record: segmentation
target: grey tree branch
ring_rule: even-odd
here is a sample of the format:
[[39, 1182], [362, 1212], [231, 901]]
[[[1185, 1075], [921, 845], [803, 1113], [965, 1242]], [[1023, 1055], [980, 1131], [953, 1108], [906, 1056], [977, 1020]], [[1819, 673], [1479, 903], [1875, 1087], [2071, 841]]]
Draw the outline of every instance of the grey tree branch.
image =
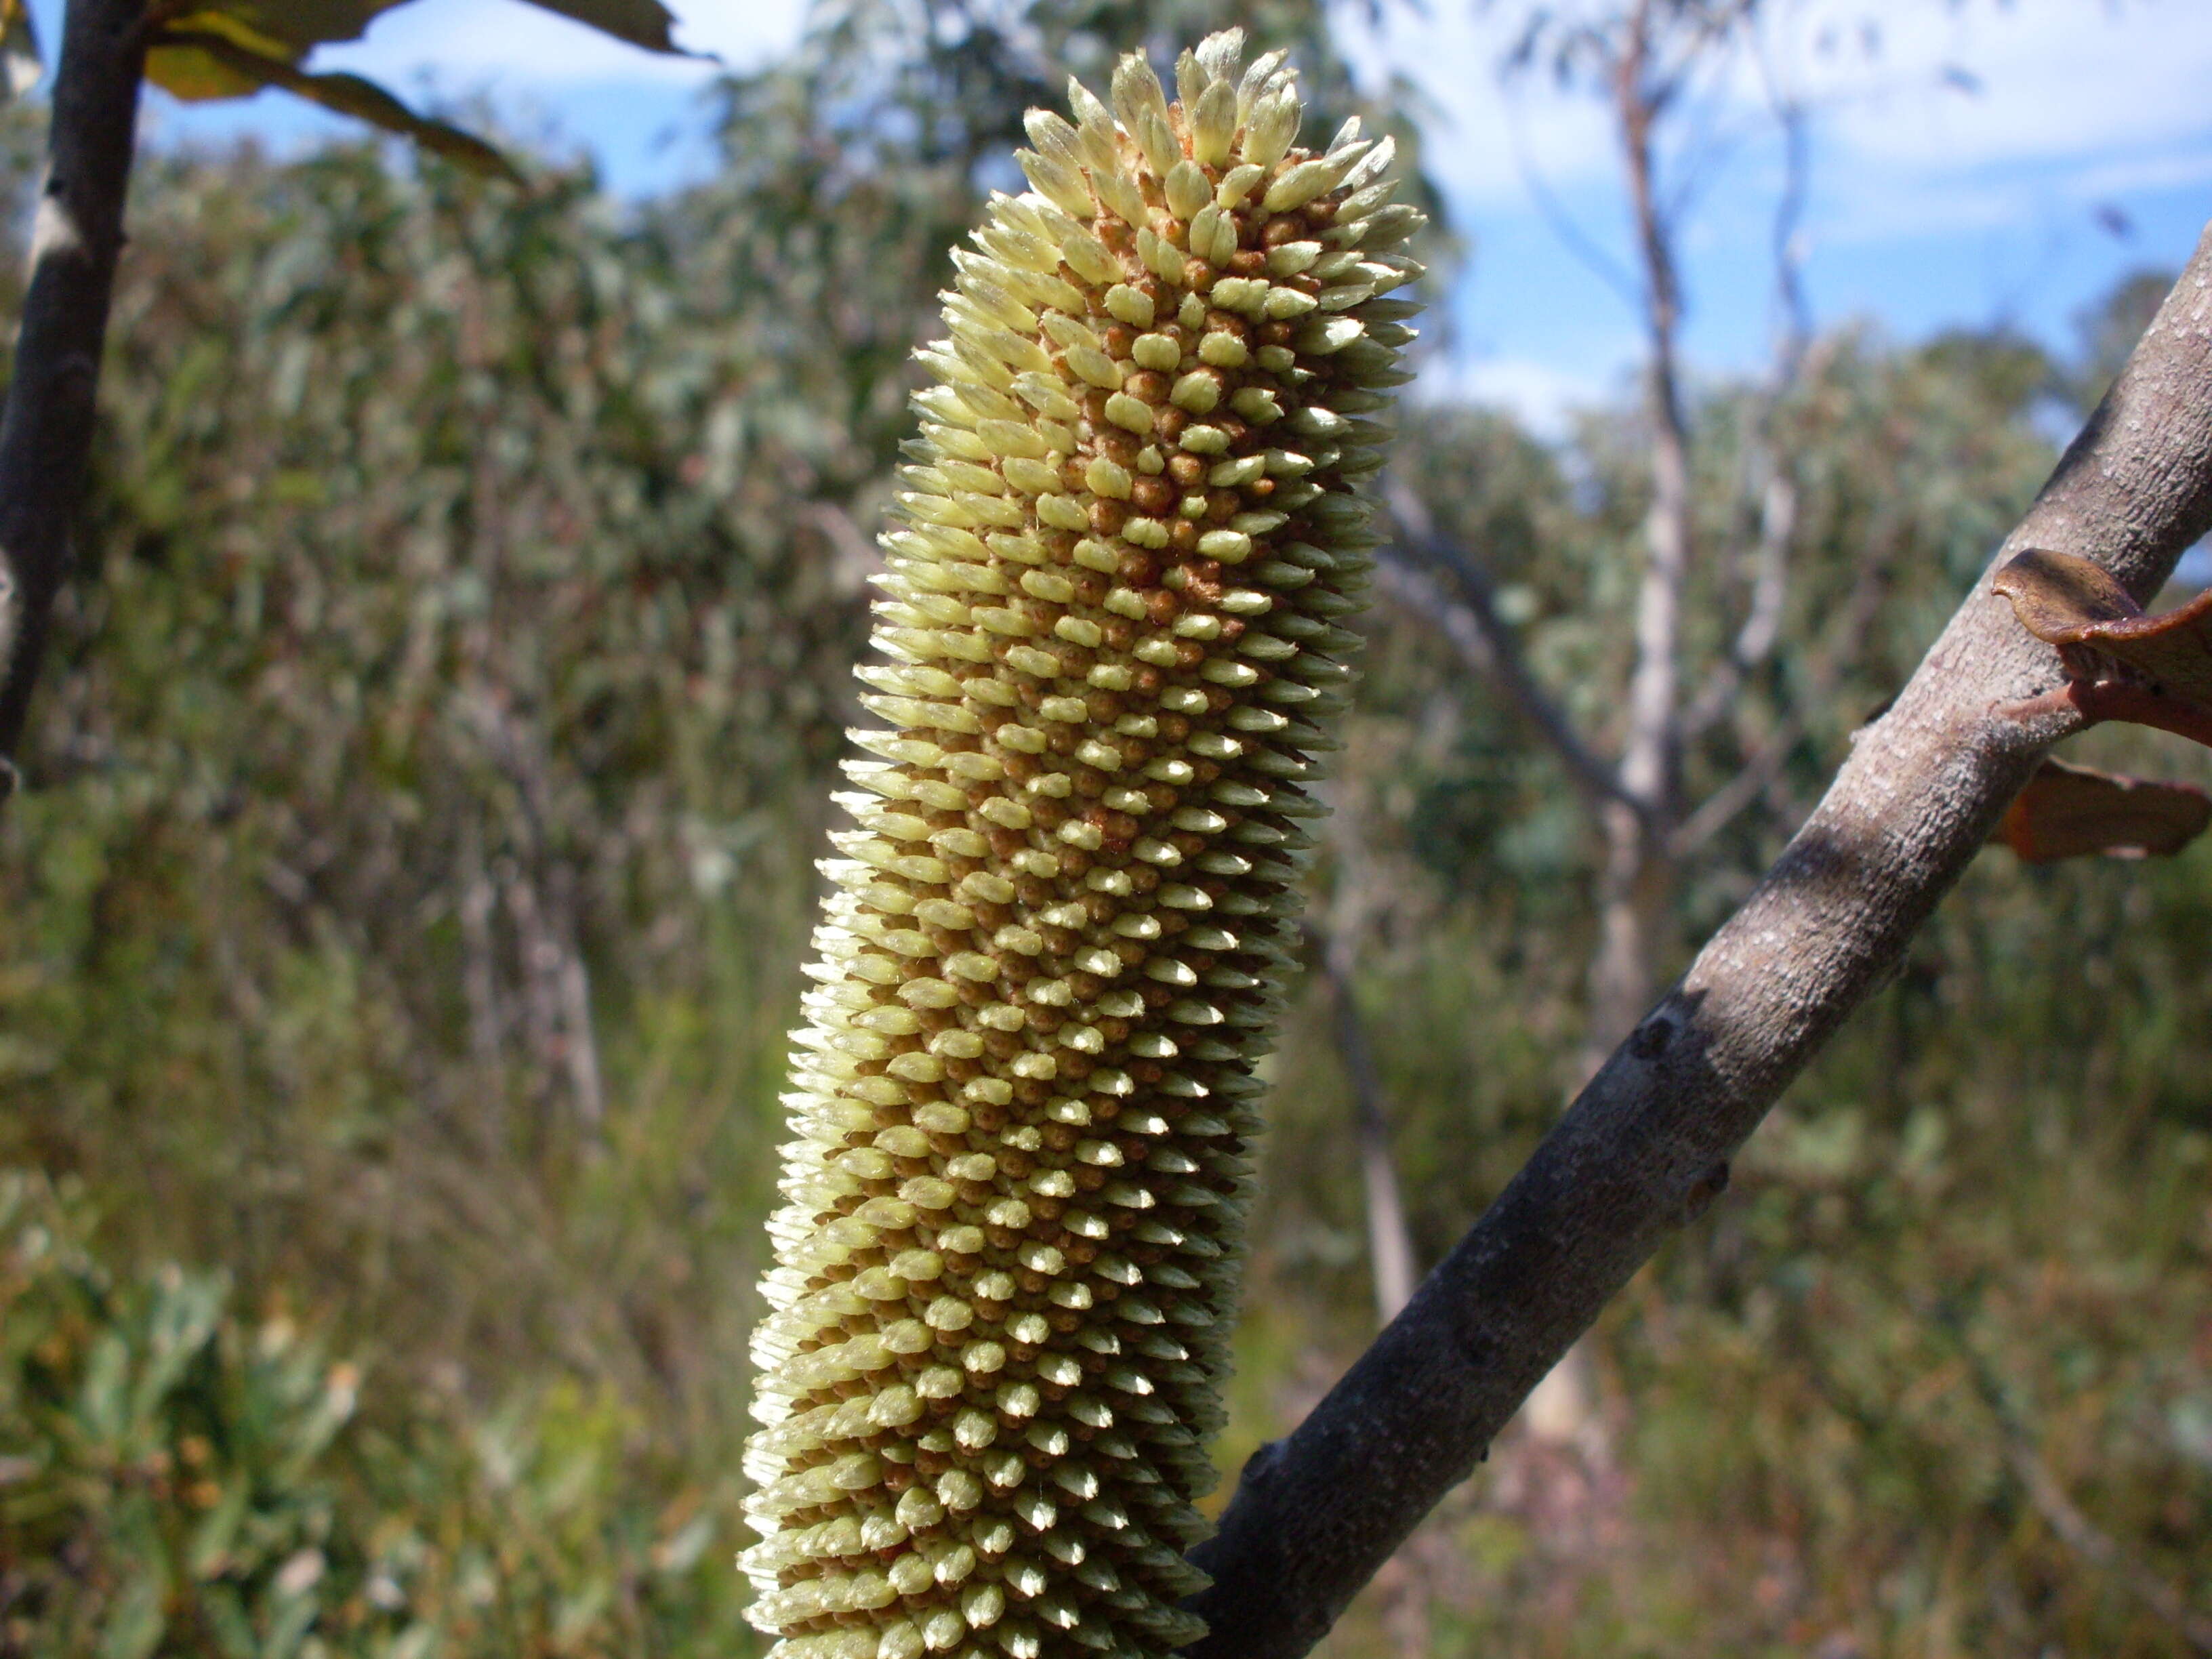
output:
[[145, 50], [145, 0], [70, 0], [53, 94], [47, 171], [34, 221], [29, 277], [0, 432], [0, 801], [14, 790], [17, 754], [50, 626], [52, 610], [69, 563], [68, 526], [80, 496], [94, 431], [94, 397], [122, 228]]
[[1785, 388], [1768, 393], [1758, 423], [1763, 428], [1753, 447], [1753, 470], [1765, 474], [1759, 495], [1758, 526], [1748, 560], [1752, 572], [1749, 599], [1744, 617], [1727, 649], [1682, 715], [1681, 726], [1686, 742], [1703, 734], [1729, 713], [1749, 676], [1766, 660], [1778, 641], [1788, 592], [1789, 556], [1800, 511], [1801, 494], [1796, 477], [1775, 453], [1771, 434], [1777, 406]]
[[[1481, 1220], [1427, 1279], [1407, 1308], [1294, 1433], [1254, 1455], [1216, 1535], [1194, 1553], [1216, 1582], [1191, 1602], [1212, 1630], [1191, 1651], [1207, 1659], [1292, 1659], [1312, 1648], [1356, 1592], [1442, 1497], [1468, 1475], [1528, 1392], [1666, 1238], [1698, 1216], [1725, 1185], [1729, 1159], [1802, 1067], [1898, 965], [1908, 942], [1969, 862], [2049, 745], [2081, 723], [2063, 708], [2023, 719], [2011, 710], [2063, 678], [2056, 653], [2026, 634], [1984, 581], [1977, 584], [1887, 714], [1864, 731], [1822, 802], [1758, 888], [1612, 1057]], [[2212, 526], [2212, 234], [2209, 233], [2127, 367], [1997, 556], [2034, 545], [2094, 557], [2141, 599], [2161, 585], [2182, 550]]]
[[1389, 902], [1364, 839], [1357, 794], [1341, 788], [1328, 824], [1335, 864], [1328, 917], [1309, 916], [1301, 928], [1307, 956], [1316, 965], [1328, 1000], [1333, 1036], [1352, 1095], [1378, 1326], [1388, 1324], [1406, 1304], [1420, 1275], [1390, 1141], [1389, 1107], [1381, 1074], [1352, 986], [1360, 946]]

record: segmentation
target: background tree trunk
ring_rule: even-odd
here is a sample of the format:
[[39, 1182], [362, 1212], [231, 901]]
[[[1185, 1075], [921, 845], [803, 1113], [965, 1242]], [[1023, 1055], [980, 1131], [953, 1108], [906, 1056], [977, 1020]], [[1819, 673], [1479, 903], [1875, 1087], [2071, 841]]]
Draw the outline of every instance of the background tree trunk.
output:
[[1379, 1325], [1388, 1325], [1410, 1298], [1419, 1274], [1389, 1139], [1389, 1116], [1380, 1071], [1354, 996], [1352, 952], [1342, 935], [1333, 931], [1319, 941], [1318, 960], [1327, 992], [1337, 1050], [1352, 1093], [1358, 1134], [1370, 1266]]
[[53, 95], [47, 170], [34, 221], [29, 280], [0, 430], [0, 801], [18, 781], [15, 763], [56, 599], [69, 565], [68, 526], [80, 499], [94, 427], [95, 396], [122, 227], [145, 52], [145, 0], [70, 0]]

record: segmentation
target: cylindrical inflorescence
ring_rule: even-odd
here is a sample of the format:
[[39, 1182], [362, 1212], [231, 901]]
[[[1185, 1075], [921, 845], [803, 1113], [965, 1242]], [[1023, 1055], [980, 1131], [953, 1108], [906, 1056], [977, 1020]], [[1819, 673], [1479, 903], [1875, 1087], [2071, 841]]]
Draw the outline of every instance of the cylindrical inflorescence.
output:
[[1357, 599], [1376, 539], [1354, 483], [1382, 463], [1384, 389], [1400, 383], [1416, 264], [1398, 250], [1422, 218], [1388, 200], [1390, 144], [1361, 141], [1354, 121], [1320, 155], [1294, 148], [1302, 106], [1279, 52], [1244, 67], [1233, 31], [1182, 58], [1175, 103], [1138, 55], [1121, 63], [1109, 106], [1072, 84], [1073, 123], [1032, 111], [1030, 195], [995, 198], [945, 305], [951, 337], [921, 354], [940, 383], [915, 398], [922, 423], [890, 534], [866, 705], [888, 728], [855, 733], [854, 831], [841, 835], [799, 1046], [758, 1362], [753, 1615], [787, 1659], [1161, 1656], [1201, 1632], [1177, 1604], [1204, 1581], [1183, 1558], [1200, 1531], [1250, 1171], [1256, 1080], [1285, 970], [1323, 719], [1344, 704]]

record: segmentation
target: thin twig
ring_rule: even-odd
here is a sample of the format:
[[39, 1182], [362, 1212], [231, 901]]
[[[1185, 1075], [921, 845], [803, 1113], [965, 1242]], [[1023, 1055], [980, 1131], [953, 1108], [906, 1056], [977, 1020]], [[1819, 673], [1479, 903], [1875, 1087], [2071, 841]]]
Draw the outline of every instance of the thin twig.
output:
[[2195, 1610], [2180, 1591], [2123, 1546], [2079, 1508], [2036, 1446], [2035, 1437], [1990, 1362], [1968, 1340], [1956, 1309], [1937, 1309], [1927, 1323], [1947, 1339], [1965, 1365], [1977, 1391], [1996, 1424], [2008, 1465], [2034, 1509], [2060, 1542], [2092, 1568], [2118, 1583], [2200, 1654], [2212, 1655], [2212, 1617]]
[[1379, 589], [1439, 628], [1466, 665], [1487, 681], [1559, 758], [1575, 787], [1592, 805], [1626, 799], [1613, 770], [1586, 744], [1565, 713], [1529, 669], [1515, 632], [1497, 611], [1494, 588], [1486, 572], [1440, 534], [1425, 505], [1401, 479], [1387, 480], [1383, 492], [1396, 538], [1377, 563]]
[[2008, 1463], [2039, 1514], [2063, 1544], [2090, 1565], [2111, 1577], [2164, 1622], [2170, 1626], [2199, 1654], [2212, 1655], [2212, 1618], [2194, 1611], [2176, 1588], [2124, 1549], [2078, 1508], [2030, 1441], [2010, 1423], [2001, 1423]]
[[1758, 749], [1729, 779], [1717, 787], [1674, 829], [1669, 844], [1671, 855], [1680, 859], [1695, 853], [1768, 790], [1809, 726], [1808, 710], [1826, 705], [1833, 696], [1846, 668], [1856, 658], [1877, 616], [1899, 538], [1892, 536], [1860, 562], [1850, 594], [1838, 617], [1829, 647], [1816, 659], [1800, 697]]

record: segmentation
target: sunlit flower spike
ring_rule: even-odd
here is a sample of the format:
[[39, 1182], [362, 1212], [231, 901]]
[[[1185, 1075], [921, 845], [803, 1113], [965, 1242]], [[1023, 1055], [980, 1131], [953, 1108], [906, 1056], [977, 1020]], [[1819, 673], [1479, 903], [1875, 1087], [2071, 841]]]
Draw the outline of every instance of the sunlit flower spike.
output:
[[761, 1430], [750, 1446], [757, 1620], [784, 1659], [1161, 1656], [1202, 1632], [1179, 1603], [1203, 1582], [1183, 1555], [1199, 1536], [1235, 1297], [1258, 1080], [1286, 968], [1323, 722], [1344, 706], [1358, 596], [1376, 540], [1353, 482], [1382, 465], [1386, 389], [1400, 383], [1416, 264], [1400, 251], [1422, 216], [1389, 201], [1390, 149], [1348, 123], [1324, 154], [1295, 148], [1302, 105], [1279, 52], [1245, 66], [1234, 30], [1182, 57], [1174, 103], [1139, 56], [1121, 60], [1108, 104], [1072, 84], [1073, 119], [1030, 112], [1030, 195], [994, 198], [945, 303], [950, 337], [920, 354], [933, 374], [885, 550], [874, 641], [890, 662], [860, 670], [884, 729], [856, 732], [849, 811], [799, 1033], [766, 1318], [755, 1338]]

